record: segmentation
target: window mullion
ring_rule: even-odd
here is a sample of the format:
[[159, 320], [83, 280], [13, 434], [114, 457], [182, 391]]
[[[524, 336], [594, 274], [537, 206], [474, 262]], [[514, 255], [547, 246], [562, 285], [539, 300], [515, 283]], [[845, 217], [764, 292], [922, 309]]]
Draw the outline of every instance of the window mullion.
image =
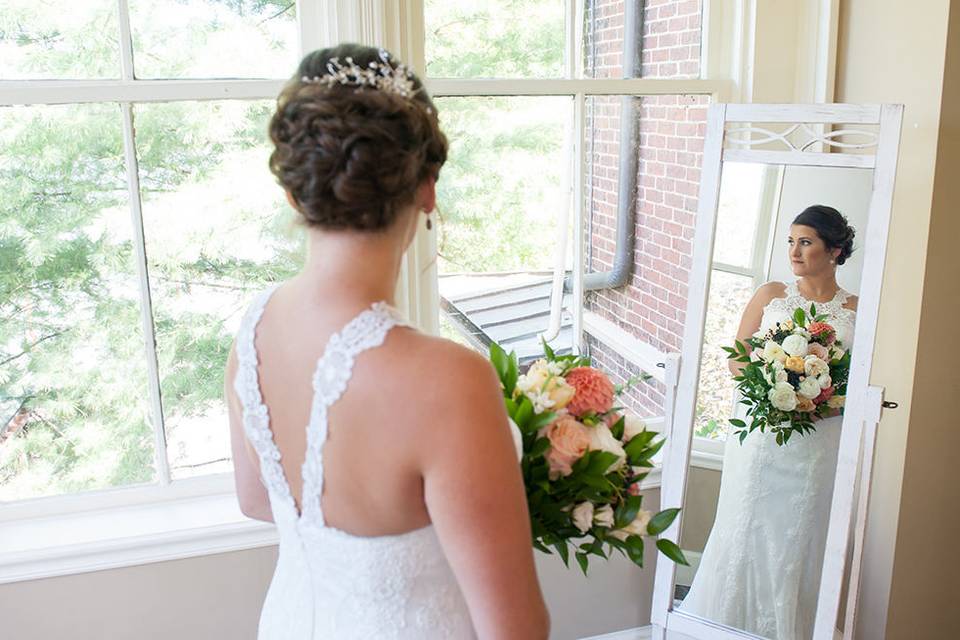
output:
[[118, 6], [118, 19], [120, 43], [121, 71], [121, 80], [130, 81], [134, 80], [133, 50], [132, 33], [130, 22], [128, 0], [117, 0]]
[[148, 377], [148, 386], [154, 435], [156, 472], [160, 485], [168, 485], [170, 481], [170, 473], [167, 455], [165, 428], [162, 403], [156, 341], [149, 281], [141, 200], [138, 163], [136, 152], [132, 103], [122, 103], [125, 160], [127, 173], [131, 220], [133, 228], [133, 247], [140, 284], [142, 329]]
[[587, 159], [584, 152], [586, 132], [585, 113], [585, 104], [586, 98], [584, 92], [578, 92], [574, 98], [574, 120], [575, 132], [574, 136], [576, 165], [574, 187], [574, 235], [572, 304], [573, 326], [573, 347], [576, 353], [585, 353], [583, 321], [585, 260], [584, 197], [585, 178], [587, 171]]

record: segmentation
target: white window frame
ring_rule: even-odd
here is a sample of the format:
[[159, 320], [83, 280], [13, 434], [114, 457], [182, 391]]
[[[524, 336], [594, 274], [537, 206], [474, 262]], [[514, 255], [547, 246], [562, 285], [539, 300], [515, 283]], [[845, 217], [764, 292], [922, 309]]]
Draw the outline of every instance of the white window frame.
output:
[[[275, 99], [286, 79], [138, 80], [133, 75], [133, 51], [127, 0], [116, 0], [119, 14], [121, 73], [119, 80], [0, 81], [0, 105], [36, 105], [120, 103], [122, 112], [125, 154], [138, 273], [144, 294], [141, 306], [150, 384], [149, 390], [155, 434], [158, 479], [155, 483], [25, 500], [0, 505], [0, 584], [271, 545], [278, 541], [274, 525], [248, 519], [239, 512], [231, 473], [222, 473], [171, 481], [168, 470], [147, 274], [131, 105], [178, 101]], [[585, 99], [592, 95], [635, 95], [693, 94], [710, 96], [712, 102], [732, 96], [734, 83], [708, 70], [705, 59], [718, 59], [718, 26], [707, 27], [711, 0], [704, 0], [702, 79], [581, 79], [579, 65], [568, 65], [567, 77], [554, 79], [424, 79], [433, 96], [572, 96], [575, 106], [575, 194], [582, 194], [587, 162], [583, 152]], [[382, 43], [418, 69], [424, 69], [424, 0], [297, 0], [301, 53], [341, 40]], [[419, 232], [400, 277], [398, 304], [425, 330], [437, 331], [438, 317], [435, 235]], [[578, 301], [575, 316], [577, 344], [583, 343], [583, 200], [577, 196], [574, 298]], [[574, 19], [583, 10], [583, 0], [567, 0], [567, 51], [575, 51], [581, 40], [580, 21]]]

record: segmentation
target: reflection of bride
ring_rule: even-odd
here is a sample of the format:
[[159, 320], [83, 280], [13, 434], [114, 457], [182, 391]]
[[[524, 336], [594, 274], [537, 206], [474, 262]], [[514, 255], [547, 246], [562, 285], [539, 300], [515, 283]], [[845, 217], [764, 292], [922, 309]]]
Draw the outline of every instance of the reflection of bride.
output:
[[[816, 430], [804, 436], [796, 436], [781, 448], [769, 434], [754, 432], [740, 444], [737, 438], [727, 438], [717, 515], [689, 592], [679, 610], [775, 640], [808, 640], [812, 636], [842, 420], [839, 415], [816, 421]], [[831, 207], [816, 205], [803, 210], [790, 227], [788, 255], [797, 281], [788, 283], [770, 282], [759, 288], [744, 311], [737, 335], [739, 341], [789, 318], [795, 308], [815, 303], [819, 314], [827, 315], [845, 349], [852, 347], [856, 299], [838, 286], [835, 275], [837, 265], [843, 264], [852, 251], [854, 231], [841, 214]], [[743, 365], [731, 362], [731, 370], [736, 374]], [[742, 417], [744, 405], [738, 404], [737, 412]]]

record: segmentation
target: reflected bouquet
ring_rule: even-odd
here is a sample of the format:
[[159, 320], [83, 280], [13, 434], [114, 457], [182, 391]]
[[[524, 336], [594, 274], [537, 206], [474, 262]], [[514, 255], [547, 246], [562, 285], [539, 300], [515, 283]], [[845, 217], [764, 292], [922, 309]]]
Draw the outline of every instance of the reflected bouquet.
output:
[[[643, 509], [639, 483], [653, 465], [651, 460], [664, 444], [642, 421], [614, 406], [616, 397], [637, 380], [616, 388], [604, 373], [590, 366], [589, 359], [572, 355], [558, 355], [544, 342], [545, 358], [535, 362], [521, 375], [515, 353], [506, 353], [497, 343], [491, 344], [490, 357], [502, 384], [507, 411], [521, 437], [521, 465], [532, 526], [533, 547], [550, 555], [552, 547], [569, 566], [570, 544], [580, 568], [586, 575], [590, 554], [604, 558], [615, 548], [642, 568], [645, 537], [657, 536], [670, 526], [680, 509], [669, 509], [655, 513]], [[658, 539], [655, 546], [675, 563], [688, 564], [679, 547], [671, 540]]]
[[744, 343], [738, 340], [733, 347], [723, 347], [729, 358], [745, 364], [740, 374], [734, 378], [743, 397], [740, 402], [748, 407], [747, 415], [749, 422], [736, 418], [729, 420], [741, 442], [754, 430], [773, 433], [779, 446], [785, 444], [794, 433], [804, 435], [815, 430], [814, 420], [843, 411], [851, 355], [837, 339], [835, 328], [825, 322], [826, 317], [818, 314], [814, 303], [808, 309], [796, 308], [791, 319], [778, 323], [768, 331], [756, 333]]

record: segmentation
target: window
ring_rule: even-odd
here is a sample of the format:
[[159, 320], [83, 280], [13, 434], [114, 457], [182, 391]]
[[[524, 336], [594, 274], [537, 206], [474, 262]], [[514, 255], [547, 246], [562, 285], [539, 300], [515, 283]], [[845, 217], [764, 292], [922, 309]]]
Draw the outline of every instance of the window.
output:
[[[622, 0], [486, 0], [481, 2], [425, 0], [427, 83], [437, 102], [441, 121], [451, 139], [451, 158], [441, 175], [438, 200], [443, 220], [438, 238], [441, 326], [445, 334], [485, 351], [493, 340], [528, 361], [542, 355], [541, 338], [549, 339], [554, 350], [587, 352], [621, 384], [638, 377], [680, 346], [706, 108], [720, 84], [701, 77], [702, 3], [698, 0], [633, 3]], [[666, 389], [655, 381], [633, 386], [628, 393], [630, 408], [642, 415], [661, 416]], [[623, 357], [623, 345], [642, 344], [642, 349], [627, 351], [661, 354], [650, 359]], [[625, 235], [617, 232], [620, 220], [633, 220]], [[618, 268], [625, 273], [617, 282], [606, 282]]]
[[290, 214], [267, 169], [266, 124], [281, 80], [289, 75], [298, 55], [296, 10], [290, 2], [264, 0], [164, 3], [145, 0], [83, 0], [60, 12], [51, 3], [14, 0], [0, 7], [0, 300], [0, 502], [137, 485], [165, 485], [188, 476], [231, 471], [222, 393], [224, 363], [241, 313], [254, 290], [293, 271], [301, 247], [289, 228]]

